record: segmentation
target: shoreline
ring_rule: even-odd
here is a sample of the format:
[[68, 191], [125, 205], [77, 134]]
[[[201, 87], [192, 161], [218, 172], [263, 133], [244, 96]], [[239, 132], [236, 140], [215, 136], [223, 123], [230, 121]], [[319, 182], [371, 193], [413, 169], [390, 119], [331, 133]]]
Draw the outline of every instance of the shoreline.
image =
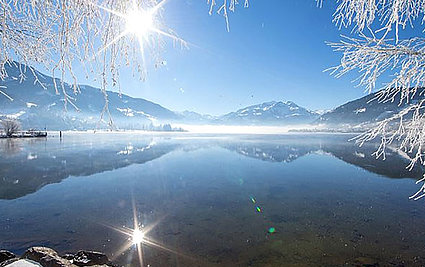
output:
[[74, 254], [68, 253], [60, 256], [55, 250], [47, 247], [31, 247], [25, 251], [23, 255], [19, 256], [7, 250], [0, 250], [0, 267], [35, 267], [39, 266], [60, 267], [76, 267], [93, 266], [116, 267], [119, 265], [114, 264], [104, 253], [95, 251], [80, 250]]

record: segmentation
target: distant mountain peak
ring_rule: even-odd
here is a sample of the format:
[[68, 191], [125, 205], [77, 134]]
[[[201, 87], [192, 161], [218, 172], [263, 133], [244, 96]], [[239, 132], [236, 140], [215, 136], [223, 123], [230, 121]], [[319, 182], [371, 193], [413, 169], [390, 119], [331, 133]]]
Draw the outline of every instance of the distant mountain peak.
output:
[[319, 115], [306, 109], [298, 105], [291, 101], [270, 101], [255, 105], [252, 105], [224, 115], [220, 119], [225, 122], [236, 124], [269, 124], [278, 125], [301, 124], [309, 123], [315, 120]]
[[331, 110], [321, 115], [317, 122], [318, 123], [337, 126], [342, 124], [354, 126], [374, 124], [395, 114], [407, 106], [421, 99], [425, 99], [425, 96], [418, 93], [411, 99], [409, 103], [404, 103], [400, 106], [399, 97], [392, 102], [386, 102], [382, 103], [375, 100], [376, 93], [372, 93], [361, 98], [350, 101]]

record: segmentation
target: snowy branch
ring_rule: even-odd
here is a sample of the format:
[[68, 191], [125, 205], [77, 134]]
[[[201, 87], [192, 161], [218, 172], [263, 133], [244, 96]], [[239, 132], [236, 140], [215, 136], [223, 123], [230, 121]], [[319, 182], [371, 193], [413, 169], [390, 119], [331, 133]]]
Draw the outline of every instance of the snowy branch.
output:
[[425, 87], [425, 39], [418, 37], [402, 41], [397, 44], [388, 43], [384, 40], [367, 37], [363, 35], [363, 39], [350, 38], [346, 37], [339, 43], [328, 43], [336, 52], [341, 52], [342, 56], [340, 64], [338, 66], [328, 69], [335, 76], [340, 77], [351, 71], [356, 70], [360, 73], [358, 80], [360, 85], [365, 87], [369, 93], [376, 89], [376, 84], [379, 78], [384, 74], [389, 74], [393, 78], [380, 89], [385, 89], [379, 93], [379, 101], [394, 101], [396, 96], [400, 93], [400, 105], [403, 101], [407, 102], [415, 95], [420, 88]]
[[[338, 5], [334, 14], [333, 22], [340, 28], [344, 27], [348, 28], [351, 27], [358, 32], [362, 32], [367, 29], [372, 31], [372, 28], [377, 27], [373, 31], [375, 33], [383, 32], [383, 40], [390, 32], [394, 31], [396, 42], [398, 42], [399, 32], [404, 29], [409, 25], [413, 27], [413, 21], [424, 15], [425, 11], [425, 0], [337, 0]], [[315, 0], [320, 4], [323, 0]], [[372, 24], [378, 21], [380, 25]]]
[[[421, 25], [424, 21], [425, 9], [425, 0], [337, 0], [338, 5], [333, 18], [334, 23], [340, 28], [351, 28], [357, 37], [345, 37], [339, 42], [328, 43], [335, 51], [342, 54], [340, 64], [327, 70], [336, 77], [340, 77], [352, 71], [356, 71], [360, 74], [357, 80], [360, 86], [364, 86], [369, 93], [380, 88], [373, 102], [399, 101], [400, 111], [394, 110], [395, 114], [389, 118], [378, 123], [370, 130], [356, 138], [360, 145], [371, 140], [380, 139], [380, 146], [374, 154], [377, 158], [385, 158], [385, 150], [390, 145], [395, 145], [410, 157], [410, 164], [406, 167], [411, 169], [417, 164], [425, 165], [425, 153], [424, 149], [425, 141], [425, 101], [424, 97], [425, 79], [425, 38], [418, 36], [408, 39], [399, 39], [400, 31], [413, 26], [415, 21], [421, 18]], [[412, 198], [416, 200], [425, 196], [425, 176], [420, 182], [424, 184]], [[320, 6], [323, 0], [317, 0]]]
[[[222, 4], [218, 7], [217, 12], [218, 14], [222, 14], [226, 22], [227, 31], [229, 32], [230, 30], [229, 17], [228, 11], [234, 12], [235, 11], [235, 7], [239, 4], [238, 0], [222, 0]], [[214, 9], [217, 4], [217, 0], [207, 0], [207, 2], [210, 6], [209, 14], [212, 15]], [[244, 7], [247, 8], [249, 7], [249, 0], [241, 0], [244, 1]]]
[[[72, 80], [73, 95], [79, 93], [78, 82], [73, 70], [74, 64], [82, 65], [86, 72], [86, 77], [100, 81], [105, 100], [105, 107], [101, 117], [109, 113], [106, 89], [111, 87], [118, 86], [121, 67], [126, 66], [133, 68], [133, 74], [145, 81], [147, 73], [147, 63], [157, 67], [163, 66], [162, 52], [166, 43], [163, 37], [172, 39], [173, 44], [179, 43], [182, 47], [186, 47], [186, 43], [173, 32], [162, 24], [160, 19], [155, 21], [157, 28], [146, 36], [141, 44], [140, 36], [126, 34], [126, 17], [136, 5], [138, 9], [145, 10], [154, 8], [161, 19], [164, 0], [51, 0], [47, 1], [21, 0], [0, 0], [0, 80], [4, 80], [7, 76], [5, 65], [17, 61], [30, 65], [37, 64], [44, 65], [47, 70], [51, 71], [54, 78], [59, 78], [59, 83], [54, 79], [54, 86], [57, 93], [63, 94], [65, 101], [65, 109], [68, 103], [77, 109], [70, 93], [65, 90], [65, 78], [70, 76]], [[238, 0], [217, 0], [206, 0], [210, 8], [210, 13], [214, 12], [216, 4], [220, 4], [217, 12], [225, 17], [227, 27], [229, 31], [228, 11], [233, 12]], [[248, 0], [244, 0], [244, 6], [248, 7]], [[4, 92], [0, 91], [0, 95], [8, 97]], [[113, 123], [110, 117], [109, 124]]]

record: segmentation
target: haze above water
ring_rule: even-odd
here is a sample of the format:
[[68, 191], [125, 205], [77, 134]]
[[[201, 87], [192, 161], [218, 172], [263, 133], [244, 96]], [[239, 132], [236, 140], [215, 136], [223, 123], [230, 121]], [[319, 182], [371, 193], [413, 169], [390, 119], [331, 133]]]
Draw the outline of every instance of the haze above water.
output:
[[421, 257], [425, 248], [425, 206], [423, 201], [409, 201], [408, 197], [419, 189], [414, 180], [420, 178], [423, 170], [406, 171], [407, 160], [397, 153], [389, 151], [386, 161], [376, 160], [369, 155], [376, 149], [376, 144], [368, 144], [361, 148], [347, 141], [351, 135], [200, 135], [180, 133], [176, 134], [66, 134], [62, 140], [56, 137], [26, 140], [0, 140], [0, 247], [20, 254], [29, 246], [41, 245], [51, 247], [62, 253], [86, 249], [104, 251], [119, 264], [138, 263], [134, 245], [120, 254], [120, 249], [130, 242], [128, 237], [115, 229], [133, 228], [133, 209], [142, 224], [147, 228], [154, 226], [148, 236], [167, 249], [149, 246], [143, 246], [145, 264], [152, 266], [262, 266], [359, 265], [366, 264], [424, 266], [425, 260]]

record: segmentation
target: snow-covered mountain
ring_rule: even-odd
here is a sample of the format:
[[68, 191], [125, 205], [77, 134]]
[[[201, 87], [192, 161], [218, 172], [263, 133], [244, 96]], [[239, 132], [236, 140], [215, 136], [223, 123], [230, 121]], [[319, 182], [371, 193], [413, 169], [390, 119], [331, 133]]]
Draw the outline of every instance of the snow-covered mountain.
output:
[[393, 102], [380, 103], [374, 99], [377, 93], [373, 93], [361, 98], [351, 101], [336, 108], [322, 115], [316, 122], [322, 124], [339, 127], [344, 124], [354, 126], [363, 125], [367, 125], [375, 123], [391, 116], [395, 114], [408, 105], [415, 103], [421, 99], [425, 98], [425, 96], [419, 91], [414, 98], [410, 99], [408, 103], [404, 103], [400, 105], [400, 96], [395, 97]]
[[[23, 129], [36, 128], [41, 129], [46, 128], [50, 130], [82, 130], [107, 127], [108, 114], [103, 117], [104, 122], [100, 122], [100, 116], [105, 105], [104, 97], [100, 89], [85, 85], [79, 85], [79, 92], [75, 93], [72, 85], [64, 83], [65, 93], [70, 96], [69, 100], [75, 105], [65, 104], [65, 100], [59, 80], [32, 69], [24, 65], [15, 62], [6, 66], [7, 77], [0, 82], [0, 89], [9, 96], [13, 101], [0, 94], [0, 119], [5, 117], [19, 119]], [[141, 98], [134, 98], [124, 94], [108, 91], [108, 98], [109, 110], [116, 127], [123, 129], [143, 129], [151, 123], [166, 123], [248, 125], [290, 125], [311, 123], [319, 117], [318, 113], [305, 109], [290, 101], [273, 101], [251, 106], [220, 116], [203, 115], [192, 111], [174, 112], [157, 104]], [[56, 93], [55, 81], [59, 90]]]
[[180, 112], [179, 114], [181, 117], [181, 121], [185, 123], [192, 124], [209, 124], [217, 122], [219, 122], [219, 118], [216, 116], [214, 116], [206, 114], [202, 114], [195, 112], [185, 110], [187, 111]]
[[[0, 96], [0, 117], [6, 117], [19, 119], [24, 129], [31, 128], [42, 128], [46, 127], [51, 130], [80, 129], [78, 130], [92, 129], [99, 125], [100, 116], [105, 105], [104, 97], [100, 89], [83, 85], [79, 86], [80, 92], [75, 94], [71, 85], [64, 84], [65, 90], [77, 108], [68, 103], [65, 111], [64, 96], [60, 86], [60, 81], [56, 80], [59, 92], [55, 90], [53, 78], [36, 71], [32, 71], [27, 66], [15, 64], [6, 66], [7, 78], [0, 82], [1, 90], [14, 100], [9, 99], [4, 96]], [[160, 122], [164, 121], [179, 120], [181, 116], [157, 104], [141, 98], [133, 98], [126, 95], [108, 91], [109, 109], [115, 124], [118, 128], [138, 129], [155, 121]], [[106, 127], [105, 123], [100, 123], [100, 127]], [[36, 77], [40, 81], [35, 83]], [[104, 120], [109, 119], [106, 114]]]
[[271, 101], [237, 110], [236, 112], [232, 112], [220, 117], [220, 120], [226, 123], [233, 124], [260, 124], [262, 125], [267, 124], [278, 125], [301, 124], [311, 123], [319, 117], [319, 114], [304, 108], [291, 101]]

